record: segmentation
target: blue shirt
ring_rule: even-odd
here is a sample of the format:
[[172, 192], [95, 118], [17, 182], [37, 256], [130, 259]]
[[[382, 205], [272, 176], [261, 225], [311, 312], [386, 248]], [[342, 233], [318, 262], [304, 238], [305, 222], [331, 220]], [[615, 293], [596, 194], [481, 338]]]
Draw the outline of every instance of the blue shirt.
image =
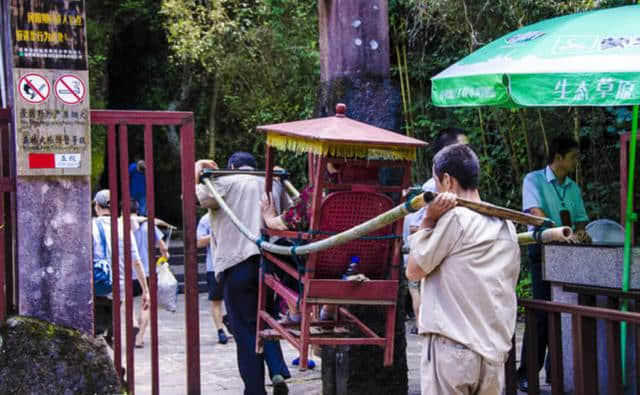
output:
[[562, 226], [562, 222], [560, 214], [560, 210], [568, 210], [571, 216], [572, 224], [572, 228], [575, 228], [576, 223], [589, 221], [584, 205], [580, 188], [571, 178], [565, 177], [563, 183], [559, 184], [551, 168], [548, 165], [546, 168], [528, 173], [525, 177], [523, 183], [523, 212], [533, 208], [540, 208], [547, 216], [547, 217], [554, 221], [556, 226]]
[[[148, 242], [148, 223], [149, 222], [145, 221], [133, 232], [135, 237], [141, 262], [142, 262], [147, 277], [150, 273], [149, 269]], [[158, 241], [163, 239], [164, 235], [156, 225], [155, 230], [155, 234], [156, 244], [158, 244]], [[133, 279], [137, 279], [137, 276], [134, 270], [133, 275]]]
[[130, 185], [130, 196], [135, 198], [147, 195], [146, 194], [146, 182], [145, 173], [138, 171], [136, 163], [132, 163], [129, 167]]
[[207, 213], [201, 218], [198, 224], [197, 229], [197, 240], [207, 236], [212, 236], [212, 241], [207, 245], [206, 252], [206, 272], [214, 272], [214, 268], [213, 261], [212, 251], [211, 247], [213, 240], [210, 223], [209, 214]]

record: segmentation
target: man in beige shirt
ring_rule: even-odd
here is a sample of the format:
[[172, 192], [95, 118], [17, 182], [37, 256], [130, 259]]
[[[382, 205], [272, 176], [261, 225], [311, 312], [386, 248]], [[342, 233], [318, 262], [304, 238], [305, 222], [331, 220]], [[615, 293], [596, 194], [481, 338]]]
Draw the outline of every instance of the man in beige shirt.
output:
[[[260, 251], [257, 245], [242, 235], [229, 218], [219, 207], [208, 188], [201, 184], [196, 189], [197, 198], [202, 206], [209, 209], [212, 232], [215, 236], [214, 270], [216, 278], [223, 289], [224, 300], [231, 327], [237, 346], [238, 369], [245, 385], [244, 395], [266, 395], [264, 384], [264, 363], [267, 363], [272, 381], [274, 394], [279, 395], [289, 393], [285, 379], [290, 378], [290, 374], [283, 357], [279, 341], [264, 341], [262, 354], [255, 353]], [[260, 203], [261, 196], [264, 192], [265, 179], [254, 175], [237, 174], [216, 178], [211, 184], [243, 224], [254, 234], [260, 234], [262, 222]], [[229, 158], [228, 165], [229, 169], [254, 170], [256, 165], [255, 159], [250, 153], [236, 152]], [[195, 164], [196, 179], [204, 168], [219, 168], [215, 162], [208, 160], [200, 160]]]
[[476, 155], [468, 146], [456, 144], [444, 148], [434, 156], [433, 173], [439, 195], [429, 206], [417, 232], [409, 237], [410, 253], [406, 274], [408, 279], [414, 281], [421, 280], [421, 299], [419, 333], [424, 337], [421, 367], [421, 394], [500, 394], [504, 385], [504, 365], [515, 329], [517, 305], [515, 288], [519, 272], [519, 249], [515, 228], [511, 222], [485, 216], [462, 207], [456, 207], [456, 197], [479, 201], [478, 183], [479, 165]]

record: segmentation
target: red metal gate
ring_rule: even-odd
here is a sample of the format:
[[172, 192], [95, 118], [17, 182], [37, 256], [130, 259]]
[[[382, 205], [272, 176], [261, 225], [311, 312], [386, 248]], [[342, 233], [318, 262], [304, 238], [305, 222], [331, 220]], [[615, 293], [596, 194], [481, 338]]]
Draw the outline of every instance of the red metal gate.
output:
[[0, 322], [4, 321], [5, 315], [16, 312], [15, 281], [14, 239], [15, 215], [15, 187], [14, 154], [14, 143], [10, 131], [11, 111], [7, 109], [0, 109]]
[[[122, 212], [129, 213], [130, 206], [128, 164], [128, 125], [140, 125], [144, 127], [144, 159], [146, 163], [146, 189], [149, 229], [154, 229], [155, 211], [153, 167], [154, 169], [153, 144], [154, 126], [178, 126], [180, 131], [181, 181], [184, 251], [186, 339], [186, 393], [193, 394], [200, 394], [200, 374], [198, 288], [196, 257], [196, 209], [194, 163], [195, 149], [193, 112], [170, 112], [94, 110], [90, 113], [92, 125], [107, 125], [108, 172], [111, 197], [111, 218], [112, 262], [118, 262], [118, 233], [117, 218], [119, 213], [118, 206], [118, 191], [122, 191]], [[135, 394], [134, 344], [132, 314], [133, 308], [133, 296], [131, 272], [130, 238], [124, 236], [125, 264], [125, 282], [126, 370], [126, 382], [128, 393]], [[149, 284], [151, 299], [151, 350], [152, 394], [159, 394], [158, 337], [158, 321], [157, 280], [155, 270], [149, 270]], [[114, 362], [117, 370], [122, 374], [122, 340], [120, 335], [121, 321], [119, 281], [113, 281], [113, 296]], [[150, 230], [148, 247], [150, 267], [156, 259], [155, 254], [156, 241], [154, 232]], [[130, 221], [122, 221], [124, 234], [130, 233]], [[119, 279], [119, 264], [112, 265], [114, 279]], [[120, 181], [118, 184], [118, 167], [120, 172]]]

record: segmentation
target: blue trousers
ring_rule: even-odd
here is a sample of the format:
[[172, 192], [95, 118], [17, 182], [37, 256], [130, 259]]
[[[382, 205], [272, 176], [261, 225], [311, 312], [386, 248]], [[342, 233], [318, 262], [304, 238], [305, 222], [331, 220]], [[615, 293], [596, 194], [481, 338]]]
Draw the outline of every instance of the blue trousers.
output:
[[142, 195], [132, 198], [138, 203], [138, 207], [137, 214], [142, 216], [146, 216], [147, 214], [147, 206], [146, 195]]
[[[285, 378], [289, 378], [290, 374], [285, 362], [280, 345], [278, 341], [264, 341], [263, 355], [255, 353], [258, 293], [258, 282], [260, 255], [255, 255], [224, 271], [221, 280], [223, 285], [225, 305], [237, 347], [237, 360], [239, 371], [245, 386], [244, 395], [261, 395], [266, 394], [264, 386], [264, 362], [268, 365], [270, 377], [280, 374]], [[269, 302], [274, 298], [268, 298]]]

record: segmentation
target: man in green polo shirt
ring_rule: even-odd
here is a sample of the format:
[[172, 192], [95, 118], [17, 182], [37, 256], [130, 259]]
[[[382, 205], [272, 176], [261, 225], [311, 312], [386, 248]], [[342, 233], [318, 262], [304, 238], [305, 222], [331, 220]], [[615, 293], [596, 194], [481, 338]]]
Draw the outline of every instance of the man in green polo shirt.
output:
[[[558, 137], [551, 142], [548, 163], [544, 169], [531, 172], [525, 176], [523, 184], [523, 211], [539, 216], [550, 218], [555, 222], [556, 226], [570, 226], [575, 232], [574, 237], [576, 242], [588, 242], [589, 238], [585, 231], [585, 226], [589, 219], [586, 212], [580, 188], [568, 175], [575, 172], [578, 161], [578, 144], [575, 140], [565, 137]], [[541, 256], [541, 245], [535, 244], [528, 247], [528, 255], [532, 281], [532, 293], [534, 299], [550, 300], [550, 284], [542, 279]], [[547, 317], [546, 313], [538, 313], [537, 325], [538, 343], [538, 370], [542, 367], [548, 342]], [[525, 329], [525, 336], [522, 343], [521, 363], [518, 372], [520, 391], [528, 391], [526, 360], [527, 349], [526, 340], [529, 331]], [[550, 369], [548, 362], [546, 368], [548, 374]]]

